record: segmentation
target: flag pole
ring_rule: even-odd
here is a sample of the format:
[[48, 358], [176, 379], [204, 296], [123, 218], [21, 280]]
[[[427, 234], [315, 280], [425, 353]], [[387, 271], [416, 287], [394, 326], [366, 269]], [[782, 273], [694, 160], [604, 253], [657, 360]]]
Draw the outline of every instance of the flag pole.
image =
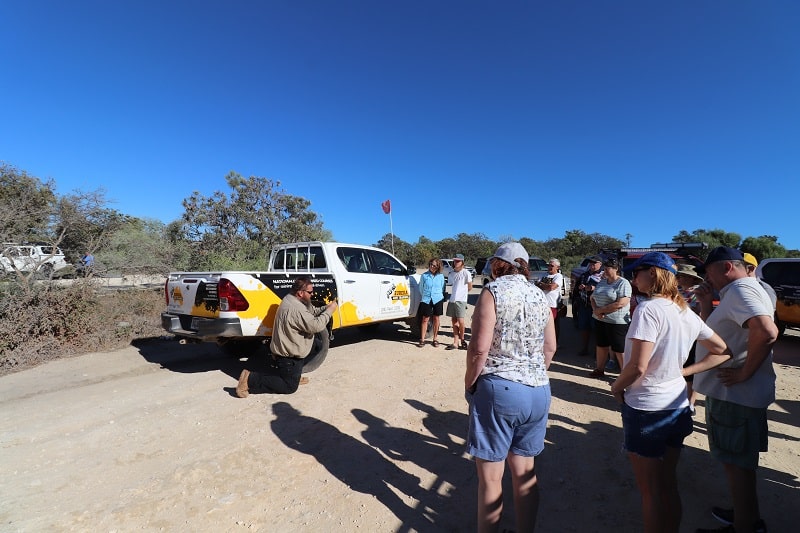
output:
[[392, 216], [391, 209], [389, 213], [390, 223], [391, 245], [392, 245], [392, 254], [395, 255], [394, 248], [393, 229]]

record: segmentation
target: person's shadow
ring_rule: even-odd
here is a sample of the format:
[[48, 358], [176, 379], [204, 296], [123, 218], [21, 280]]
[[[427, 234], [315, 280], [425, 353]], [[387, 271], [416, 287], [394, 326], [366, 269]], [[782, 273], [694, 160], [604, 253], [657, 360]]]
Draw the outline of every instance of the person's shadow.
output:
[[414, 508], [406, 504], [391, 488], [418, 501], [425, 501], [427, 491], [421, 487], [419, 478], [402, 470], [370, 446], [342, 432], [332, 425], [317, 419], [306, 416], [286, 402], [279, 402], [273, 405], [273, 412], [276, 417], [271, 423], [272, 430], [287, 447], [312, 456], [335, 477], [355, 491], [372, 495], [390, 510], [407, 529], [419, 531], [429, 531], [433, 525], [432, 521]]
[[[353, 416], [367, 427], [361, 434], [366, 442], [392, 460], [408, 462], [435, 475], [433, 483], [427, 483], [428, 487], [427, 493], [418, 501], [418, 512], [427, 518], [441, 530], [461, 530], [472, 527], [474, 511], [466, 511], [474, 506], [474, 496], [476, 481], [475, 469], [469, 460], [464, 457], [464, 445], [453, 445], [449, 437], [442, 439], [440, 433], [428, 436], [403, 428], [393, 427], [384, 420], [361, 409], [352, 409]], [[416, 403], [415, 407], [430, 414], [434, 409], [420, 402], [406, 400], [408, 404]], [[451, 420], [451, 423], [465, 422], [465, 415], [458, 413], [458, 420]], [[410, 530], [406, 527], [400, 531]], [[437, 411], [440, 416], [445, 414]], [[464, 521], [466, 515], [468, 520]]]

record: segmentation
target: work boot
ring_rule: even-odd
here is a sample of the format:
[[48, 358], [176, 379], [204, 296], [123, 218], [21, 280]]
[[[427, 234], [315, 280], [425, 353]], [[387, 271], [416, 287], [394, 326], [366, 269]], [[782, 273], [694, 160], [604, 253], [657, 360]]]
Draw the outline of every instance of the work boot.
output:
[[245, 398], [249, 395], [248, 378], [249, 380], [250, 371], [245, 369], [241, 372], [238, 383], [236, 389], [236, 393], [237, 397], [241, 398]]

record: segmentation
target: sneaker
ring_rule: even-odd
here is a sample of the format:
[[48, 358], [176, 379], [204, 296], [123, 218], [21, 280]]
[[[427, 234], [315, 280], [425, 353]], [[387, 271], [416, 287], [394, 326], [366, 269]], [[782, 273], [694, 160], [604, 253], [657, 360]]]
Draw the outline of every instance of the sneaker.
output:
[[712, 507], [711, 513], [713, 517], [722, 523], [728, 525], [732, 524], [734, 521], [734, 513], [733, 509], [729, 509], [718, 507]]
[[[696, 533], [735, 533], [734, 525], [726, 525], [719, 528], [715, 528], [707, 529], [700, 528], [696, 529]], [[766, 525], [763, 520], [759, 519], [756, 523], [754, 529], [754, 533], [767, 533]]]
[[604, 376], [604, 370], [602, 369], [595, 368], [589, 375], [590, 377], [595, 378], [603, 378]]
[[238, 383], [236, 389], [236, 393], [237, 397], [242, 398], [246, 398], [249, 394], [248, 379], [251, 372], [245, 369], [241, 372]]

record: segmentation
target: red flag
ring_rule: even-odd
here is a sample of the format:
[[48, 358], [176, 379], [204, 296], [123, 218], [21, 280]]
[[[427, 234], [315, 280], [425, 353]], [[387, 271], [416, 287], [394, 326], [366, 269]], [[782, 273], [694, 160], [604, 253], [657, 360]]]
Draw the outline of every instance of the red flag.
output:
[[388, 199], [380, 204], [385, 214], [389, 214], [391, 211], [391, 204], [389, 199]]

